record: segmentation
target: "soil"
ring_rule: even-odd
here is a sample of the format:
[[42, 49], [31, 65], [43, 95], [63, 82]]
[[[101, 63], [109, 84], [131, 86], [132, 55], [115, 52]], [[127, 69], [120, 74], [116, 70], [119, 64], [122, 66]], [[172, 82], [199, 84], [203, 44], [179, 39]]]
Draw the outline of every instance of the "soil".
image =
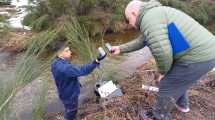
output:
[[32, 32], [25, 30], [20, 29], [16, 29], [16, 30], [10, 32], [7, 38], [3, 38], [5, 39], [4, 42], [3, 42], [0, 44], [1, 50], [0, 52], [6, 52], [15, 53], [19, 53], [23, 51], [25, 49], [26, 45], [26, 44], [32, 35]]
[[[157, 93], [153, 92], [145, 91], [141, 88], [142, 84], [157, 86], [159, 83], [157, 80], [160, 75], [157, 71], [153, 60], [150, 60], [149, 62], [139, 67], [133, 75], [129, 77], [124, 80], [119, 81], [119, 83], [122, 87], [124, 94], [122, 97], [118, 97], [107, 99], [100, 100], [100, 103], [96, 103], [95, 97], [92, 97], [85, 101], [83, 105], [80, 106], [78, 116], [78, 120], [124, 120], [139, 120], [141, 115], [152, 107], [156, 99]], [[196, 84], [189, 90], [190, 105], [191, 111], [188, 113], [180, 113], [176, 108], [172, 112], [172, 120], [214, 120], [215, 118], [215, 78], [215, 74], [211, 73], [205, 76]], [[57, 113], [53, 114], [46, 115], [47, 120], [63, 120], [63, 113]]]

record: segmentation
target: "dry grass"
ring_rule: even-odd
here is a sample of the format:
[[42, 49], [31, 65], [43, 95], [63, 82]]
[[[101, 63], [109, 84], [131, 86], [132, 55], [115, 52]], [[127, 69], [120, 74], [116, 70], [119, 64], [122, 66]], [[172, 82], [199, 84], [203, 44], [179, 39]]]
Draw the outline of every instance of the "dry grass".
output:
[[[152, 107], [155, 102], [157, 94], [152, 92], [145, 91], [141, 89], [141, 85], [144, 84], [152, 85], [156, 85], [156, 76], [159, 76], [158, 72], [154, 69], [149, 69], [149, 67], [154, 62], [148, 63], [141, 66], [134, 75], [129, 78], [118, 82], [122, 87], [125, 96], [110, 99], [102, 100], [100, 105], [93, 102], [86, 102], [87, 106], [86, 106], [80, 110], [82, 115], [80, 119], [84, 118], [87, 120], [101, 120], [106, 117], [112, 120], [136, 120], [140, 119], [140, 115], [144, 113], [144, 112]], [[214, 93], [215, 88], [214, 75], [210, 75], [204, 78], [206, 82], [202, 82], [194, 86], [190, 91], [189, 96], [190, 96], [191, 112], [185, 114], [178, 112], [175, 108], [173, 111], [173, 120], [210, 120], [214, 120], [215, 116], [215, 91]], [[92, 108], [100, 107], [102, 106], [102, 109], [94, 109]], [[98, 115], [101, 119], [97, 119]], [[89, 111], [83, 111], [87, 109]], [[91, 112], [90, 109], [93, 109]]]

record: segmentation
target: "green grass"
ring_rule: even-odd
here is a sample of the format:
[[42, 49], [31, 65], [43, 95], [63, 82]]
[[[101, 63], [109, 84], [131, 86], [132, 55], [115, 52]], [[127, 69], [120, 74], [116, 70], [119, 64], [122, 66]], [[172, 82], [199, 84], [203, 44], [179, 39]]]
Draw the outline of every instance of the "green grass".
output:
[[84, 26], [81, 26], [76, 19], [73, 19], [72, 21], [67, 24], [66, 25], [66, 36], [68, 41], [71, 46], [71, 49], [76, 52], [76, 53], [79, 57], [80, 60], [84, 62], [88, 62], [94, 58], [95, 58], [95, 54], [96, 48], [89, 37], [89, 35]]
[[[80, 64], [84, 64], [88, 63], [96, 58], [97, 52], [95, 41], [90, 38], [89, 35], [88, 31], [85, 28], [85, 27], [78, 23], [77, 19], [72, 18], [72, 20], [68, 23], [66, 25], [66, 36], [67, 40], [70, 45], [73, 52], [74, 53], [79, 57], [75, 59], [77, 59], [79, 62], [76, 63]], [[94, 84], [96, 81], [97, 80], [101, 78], [102, 74], [101, 70], [96, 69], [91, 75], [91, 79], [85, 79], [85, 81], [82, 81], [86, 83], [87, 82], [91, 84]]]
[[[28, 43], [30, 44], [27, 49], [25, 53], [17, 63], [16, 67], [15, 78], [11, 80], [3, 80], [7, 82], [0, 84], [0, 88], [2, 88], [0, 92], [0, 119], [3, 120], [10, 120], [11, 112], [10, 108], [9, 110], [10, 103], [18, 90], [34, 80], [43, 74], [45, 74], [48, 70], [50, 63], [53, 58], [53, 56], [42, 59], [40, 57], [45, 50], [45, 49], [57, 33], [54, 31], [48, 31], [50, 32], [43, 33], [38, 35], [38, 37], [33, 37], [32, 40], [34, 42]], [[49, 35], [51, 36], [46, 36]]]

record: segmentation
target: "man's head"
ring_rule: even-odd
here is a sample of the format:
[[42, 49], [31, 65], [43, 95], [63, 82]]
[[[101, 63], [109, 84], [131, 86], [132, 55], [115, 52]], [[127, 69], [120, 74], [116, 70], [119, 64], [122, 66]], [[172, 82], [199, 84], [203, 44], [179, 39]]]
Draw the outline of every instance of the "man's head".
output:
[[57, 51], [57, 56], [64, 59], [70, 59], [71, 57], [71, 51], [69, 47], [67, 46], [65, 42], [57, 42], [55, 46], [55, 51]]
[[139, 11], [142, 5], [146, 4], [145, 3], [139, 0], [132, 0], [127, 6], [125, 10], [125, 16], [127, 20], [128, 24], [135, 28], [137, 28], [136, 24], [137, 18], [139, 15]]

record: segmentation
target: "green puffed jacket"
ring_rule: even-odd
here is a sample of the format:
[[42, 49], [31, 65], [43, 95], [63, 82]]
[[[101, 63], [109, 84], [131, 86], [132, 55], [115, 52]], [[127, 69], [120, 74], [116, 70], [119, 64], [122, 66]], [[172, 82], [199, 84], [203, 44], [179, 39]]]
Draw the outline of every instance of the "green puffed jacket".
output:
[[[162, 74], [166, 74], [170, 70], [173, 63], [189, 64], [194, 63], [203, 62], [215, 59], [215, 36], [191, 17], [179, 10], [166, 6], [162, 6], [159, 2], [155, 1], [151, 1], [144, 4], [141, 9], [136, 23], [140, 30], [140, 34], [139, 37], [132, 41], [124, 44], [120, 46], [121, 53], [125, 53], [134, 51], [142, 48], [147, 45], [150, 49], [156, 61], [157, 65], [159, 69]], [[191, 47], [185, 51], [179, 53], [173, 56], [172, 47], [168, 36], [168, 32], [167, 25], [173, 22], [179, 30], [187, 40]]]

